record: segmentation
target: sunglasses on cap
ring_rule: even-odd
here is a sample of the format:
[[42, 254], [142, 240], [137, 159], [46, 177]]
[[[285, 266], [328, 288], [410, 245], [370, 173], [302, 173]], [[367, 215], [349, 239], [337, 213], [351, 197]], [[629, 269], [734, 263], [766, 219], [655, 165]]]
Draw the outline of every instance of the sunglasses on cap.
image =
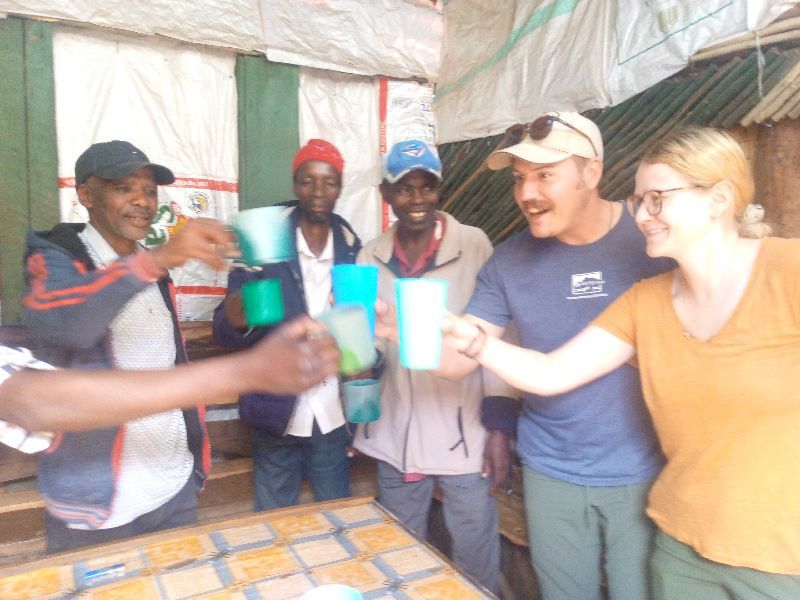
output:
[[513, 125], [506, 130], [505, 135], [508, 145], [514, 145], [520, 143], [527, 133], [532, 140], [537, 141], [545, 139], [551, 133], [554, 122], [558, 122], [588, 140], [594, 152], [595, 156], [599, 156], [596, 146], [588, 135], [574, 126], [554, 115], [543, 115], [532, 122], [528, 124], [517, 124]]

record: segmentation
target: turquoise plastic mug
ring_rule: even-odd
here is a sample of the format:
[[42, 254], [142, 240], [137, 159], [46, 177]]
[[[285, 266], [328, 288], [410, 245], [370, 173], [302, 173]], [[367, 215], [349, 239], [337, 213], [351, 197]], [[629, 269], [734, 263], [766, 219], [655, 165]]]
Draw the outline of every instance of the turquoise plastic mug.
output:
[[235, 218], [233, 226], [238, 238], [239, 248], [242, 253], [242, 260], [251, 267], [271, 263], [288, 261], [296, 255], [294, 232], [293, 233], [289, 216], [291, 209], [284, 206], [271, 206], [245, 210], [238, 213]]
[[344, 381], [343, 392], [346, 421], [354, 423], [360, 423], [376, 421], [380, 416], [380, 402], [381, 388], [380, 381], [373, 379], [361, 379], [357, 380]]
[[395, 286], [399, 339], [399, 349], [401, 365], [409, 369], [429, 370], [439, 367], [442, 343], [441, 323], [447, 298], [447, 284], [445, 280], [422, 278], [395, 279]]

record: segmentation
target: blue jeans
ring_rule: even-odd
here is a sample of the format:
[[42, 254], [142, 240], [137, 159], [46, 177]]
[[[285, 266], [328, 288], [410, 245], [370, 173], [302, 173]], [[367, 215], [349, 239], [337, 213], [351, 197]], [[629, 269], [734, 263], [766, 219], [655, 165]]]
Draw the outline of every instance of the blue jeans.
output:
[[351, 442], [352, 438], [345, 425], [322, 435], [315, 420], [310, 438], [290, 435], [278, 437], [265, 431], [252, 428], [253, 456], [254, 511], [261, 511], [298, 504], [303, 474], [308, 478], [316, 501], [344, 498], [350, 495], [349, 476], [349, 460], [346, 455], [346, 448]]

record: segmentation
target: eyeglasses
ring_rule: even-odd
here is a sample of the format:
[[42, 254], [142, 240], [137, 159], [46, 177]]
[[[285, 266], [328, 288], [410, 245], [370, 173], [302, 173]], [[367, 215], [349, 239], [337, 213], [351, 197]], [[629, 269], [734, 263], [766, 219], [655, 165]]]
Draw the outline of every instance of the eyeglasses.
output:
[[599, 156], [599, 153], [591, 138], [585, 133], [569, 123], [554, 115], [543, 115], [532, 122], [528, 124], [517, 124], [513, 125], [506, 130], [505, 134], [508, 145], [513, 145], [521, 142], [526, 133], [535, 141], [543, 140], [551, 133], [554, 121], [567, 127], [589, 141], [595, 156]]
[[650, 216], [657, 216], [661, 212], [664, 198], [664, 194], [674, 192], [706, 187], [696, 184], [662, 190], [649, 190], [645, 192], [640, 196], [634, 194], [629, 196], [626, 200], [626, 205], [630, 214], [635, 218], [640, 208], [644, 203], [645, 209]]

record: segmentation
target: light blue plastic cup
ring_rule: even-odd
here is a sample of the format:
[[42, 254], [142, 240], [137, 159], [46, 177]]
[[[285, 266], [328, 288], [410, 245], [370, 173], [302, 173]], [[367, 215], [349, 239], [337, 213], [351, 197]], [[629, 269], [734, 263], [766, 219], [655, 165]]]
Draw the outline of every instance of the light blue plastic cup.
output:
[[270, 263], [289, 261], [296, 255], [294, 231], [293, 233], [289, 216], [291, 209], [284, 206], [270, 206], [245, 210], [238, 213], [235, 218], [233, 227], [237, 235], [243, 261], [250, 266], [257, 266]]
[[299, 600], [363, 600], [363, 595], [357, 590], [349, 586], [341, 584], [324, 584], [311, 589], [304, 593]]
[[378, 281], [378, 267], [373, 265], [340, 264], [333, 267], [332, 272], [332, 288], [336, 305], [357, 303], [364, 306], [368, 317], [371, 333], [374, 339], [375, 323], [375, 312], [374, 307], [377, 299]]
[[379, 380], [371, 379], [344, 381], [343, 391], [346, 421], [354, 423], [375, 422], [380, 416], [380, 402], [381, 386]]
[[395, 287], [398, 323], [400, 360], [402, 365], [409, 369], [429, 370], [437, 368], [440, 362], [442, 342], [441, 324], [447, 297], [447, 284], [445, 280], [422, 278], [400, 278], [395, 280]]
[[377, 354], [369, 328], [369, 324], [366, 312], [363, 306], [359, 304], [350, 304], [333, 308], [316, 316], [317, 320], [322, 323], [335, 338], [341, 354], [339, 369], [342, 375], [351, 375], [362, 372], [372, 367], [377, 359]]

